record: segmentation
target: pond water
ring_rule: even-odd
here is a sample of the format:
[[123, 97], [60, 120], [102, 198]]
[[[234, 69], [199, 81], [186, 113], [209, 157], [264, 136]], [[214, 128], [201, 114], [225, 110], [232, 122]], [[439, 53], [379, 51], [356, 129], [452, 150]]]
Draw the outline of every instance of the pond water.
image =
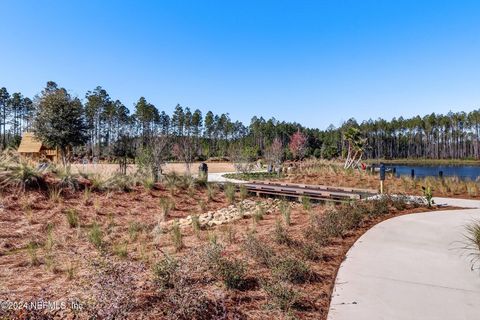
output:
[[476, 180], [480, 175], [480, 166], [462, 165], [427, 165], [423, 166], [417, 165], [386, 165], [386, 168], [396, 168], [396, 176], [411, 176], [411, 170], [414, 169], [415, 177], [422, 178], [430, 176], [434, 177], [438, 177], [441, 170], [444, 177], [456, 176], [464, 180]]

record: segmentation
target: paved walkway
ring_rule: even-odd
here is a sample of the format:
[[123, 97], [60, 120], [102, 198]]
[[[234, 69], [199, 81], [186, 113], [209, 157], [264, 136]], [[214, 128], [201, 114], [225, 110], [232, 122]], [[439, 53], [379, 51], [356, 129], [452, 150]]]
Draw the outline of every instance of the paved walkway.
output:
[[339, 269], [329, 311], [328, 320], [374, 320], [378, 319], [393, 320], [480, 320], [480, 271], [470, 271], [470, 265], [461, 248], [463, 239], [464, 225], [474, 220], [480, 220], [480, 201], [438, 198], [435, 202], [471, 208], [475, 209], [441, 211], [401, 216], [380, 223], [363, 235], [348, 252], [345, 260]]

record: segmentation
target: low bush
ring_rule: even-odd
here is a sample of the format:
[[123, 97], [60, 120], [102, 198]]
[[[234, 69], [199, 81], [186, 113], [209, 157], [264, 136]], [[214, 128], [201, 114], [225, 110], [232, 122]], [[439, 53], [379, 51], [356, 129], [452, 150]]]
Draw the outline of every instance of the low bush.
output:
[[263, 289], [266, 293], [268, 297], [268, 301], [275, 307], [285, 312], [290, 311], [298, 301], [299, 295], [292, 286], [284, 283], [275, 281], [275, 282], [266, 281], [262, 281], [261, 285]]
[[174, 287], [174, 283], [175, 275], [179, 267], [179, 265], [176, 259], [164, 253], [164, 257], [161, 260], [154, 264], [153, 269], [154, 280], [157, 285], [162, 289], [170, 288]]
[[282, 225], [281, 221], [277, 219], [275, 224], [274, 235], [274, 239], [278, 244], [285, 245], [292, 245], [293, 241], [288, 234], [288, 232], [286, 228]]
[[303, 283], [309, 280], [311, 276], [311, 272], [308, 266], [302, 261], [295, 258], [287, 257], [278, 260], [272, 268], [272, 273], [274, 277], [278, 279], [283, 281], [287, 281], [293, 283]]
[[272, 248], [267, 245], [259, 240], [256, 236], [252, 234], [248, 234], [243, 246], [246, 252], [258, 263], [264, 266], [269, 267], [273, 266], [276, 259], [276, 255]]
[[224, 255], [223, 246], [216, 244], [212, 244], [205, 250], [205, 258], [208, 268], [214, 277], [216, 277], [223, 281], [223, 282], [228, 289], [242, 289], [245, 283], [246, 266], [244, 262], [235, 258], [228, 258]]

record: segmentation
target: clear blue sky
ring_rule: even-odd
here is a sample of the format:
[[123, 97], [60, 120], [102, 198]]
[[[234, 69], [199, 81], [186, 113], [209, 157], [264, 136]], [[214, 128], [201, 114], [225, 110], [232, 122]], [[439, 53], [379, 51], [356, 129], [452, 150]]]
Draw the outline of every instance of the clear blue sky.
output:
[[233, 119], [248, 123], [253, 115], [299, 122], [310, 127], [326, 128], [330, 123], [337, 125], [351, 117], [363, 120], [370, 118], [421, 115], [433, 112], [468, 111], [480, 107], [480, 1], [409, 1], [405, 0], [351, 1], [280, 1], [220, 1], [85, 1], [1, 0], [0, 17], [0, 86], [32, 96], [41, 91], [47, 80], [53, 80], [83, 99], [86, 91], [101, 85], [115, 98], [131, 108], [141, 95], [162, 110], [171, 112], [176, 104], [218, 113], [228, 112]]

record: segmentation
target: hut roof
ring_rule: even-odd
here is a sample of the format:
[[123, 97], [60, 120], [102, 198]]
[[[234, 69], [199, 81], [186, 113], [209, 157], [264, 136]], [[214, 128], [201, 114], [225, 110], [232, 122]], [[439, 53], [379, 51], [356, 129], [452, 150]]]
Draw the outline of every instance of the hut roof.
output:
[[27, 132], [22, 135], [22, 139], [19, 147], [17, 151], [20, 153], [39, 153], [42, 148], [42, 142], [35, 138], [34, 134], [30, 132]]

